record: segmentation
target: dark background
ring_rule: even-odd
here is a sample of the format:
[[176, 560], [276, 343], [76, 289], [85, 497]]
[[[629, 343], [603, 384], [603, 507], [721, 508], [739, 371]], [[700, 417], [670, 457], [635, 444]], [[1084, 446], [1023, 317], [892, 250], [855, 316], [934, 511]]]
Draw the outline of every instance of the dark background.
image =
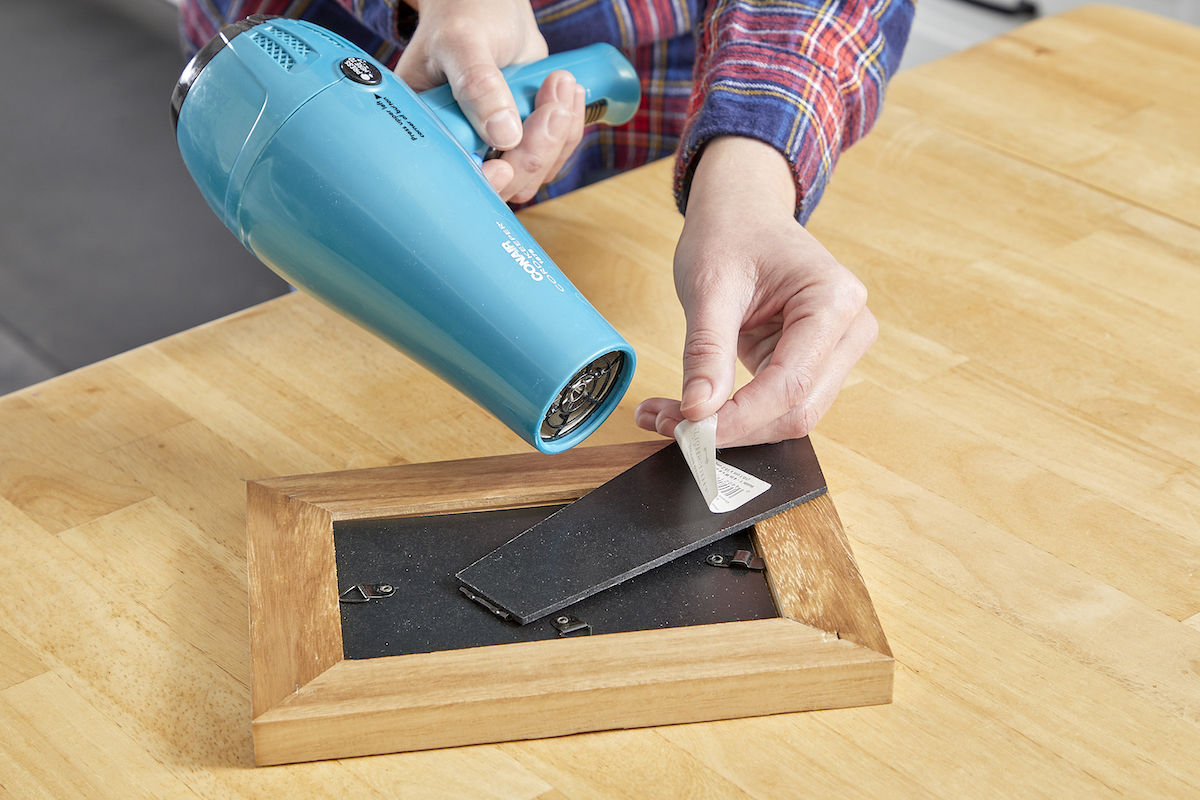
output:
[[288, 286], [248, 253], [207, 207], [186, 171], [175, 144], [169, 116], [170, 94], [184, 65], [176, 28], [176, 8], [163, 0], [0, 0], [0, 108], [4, 109], [0, 123], [0, 395], [285, 293]]

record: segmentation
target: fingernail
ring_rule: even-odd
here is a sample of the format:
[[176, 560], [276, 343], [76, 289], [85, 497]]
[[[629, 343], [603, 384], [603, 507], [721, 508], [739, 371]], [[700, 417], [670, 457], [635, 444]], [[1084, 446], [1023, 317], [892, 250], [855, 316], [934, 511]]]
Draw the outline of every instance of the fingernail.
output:
[[519, 144], [522, 134], [522, 126], [518, 115], [513, 110], [504, 110], [493, 115], [485, 124], [486, 133], [491, 140], [491, 145], [499, 149], [510, 149]]
[[647, 430], [655, 430], [656, 415], [649, 412], [639, 412], [636, 416], [635, 422], [638, 427]]
[[672, 436], [675, 427], [679, 424], [680, 420], [668, 415], [663, 415], [655, 419], [655, 429], [658, 434], [665, 436]]
[[681, 410], [686, 411], [694, 407], [702, 404], [711, 399], [713, 391], [713, 385], [706, 379], [701, 378], [690, 381], [685, 387], [683, 391], [681, 403]]
[[569, 80], [565, 78], [559, 81], [555, 88], [556, 100], [561, 104], [569, 106], [573, 104], [577, 84], [572, 76]]
[[566, 135], [571, 119], [571, 115], [569, 111], [560, 108], [552, 112], [547, 122], [547, 130], [550, 135], [555, 138], [562, 138]]

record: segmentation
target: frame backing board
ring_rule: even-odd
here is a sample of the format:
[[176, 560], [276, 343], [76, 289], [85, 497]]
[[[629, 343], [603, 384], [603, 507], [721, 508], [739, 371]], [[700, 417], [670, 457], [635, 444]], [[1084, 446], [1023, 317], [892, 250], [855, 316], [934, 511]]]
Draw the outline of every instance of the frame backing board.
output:
[[257, 764], [274, 764], [563, 735], [576, 733], [891, 702], [893, 658], [828, 494], [758, 523], [752, 535], [756, 552], [766, 561], [768, 583], [780, 617], [353, 660], [343, 658], [333, 522], [494, 510], [570, 502], [662, 448], [663, 441], [578, 449], [550, 457], [535, 453], [249, 481], [247, 502], [253, 733]]
[[432, 516], [335, 522], [334, 532], [339, 588], [357, 598], [356, 584], [387, 585], [393, 593], [366, 602], [348, 601], [339, 608], [345, 659], [363, 659], [561, 638], [565, 634], [553, 623], [562, 613], [570, 616], [568, 635], [593, 635], [778, 617], [764, 573], [747, 569], [714, 567], [706, 560], [711, 554], [731, 559], [738, 550], [754, 550], [749, 531], [745, 529], [573, 604], [561, 612], [522, 626], [502, 619], [462, 593], [454, 573], [549, 517], [559, 506], [538, 507]]

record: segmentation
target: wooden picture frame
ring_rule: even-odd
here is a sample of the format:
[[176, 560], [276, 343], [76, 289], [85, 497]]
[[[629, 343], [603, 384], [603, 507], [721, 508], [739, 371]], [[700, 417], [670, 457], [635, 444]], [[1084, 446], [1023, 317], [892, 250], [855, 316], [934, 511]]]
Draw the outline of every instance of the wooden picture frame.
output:
[[663, 441], [578, 449], [551, 457], [534, 453], [249, 481], [247, 506], [253, 737], [257, 764], [265, 765], [564, 735], [575, 733], [887, 703], [892, 697], [893, 658], [832, 503], [827, 494], [757, 524], [753, 535], [779, 614], [779, 618], [569, 638], [358, 660], [344, 659], [333, 536], [334, 522], [351, 519], [382, 519], [568, 503], [659, 450]]

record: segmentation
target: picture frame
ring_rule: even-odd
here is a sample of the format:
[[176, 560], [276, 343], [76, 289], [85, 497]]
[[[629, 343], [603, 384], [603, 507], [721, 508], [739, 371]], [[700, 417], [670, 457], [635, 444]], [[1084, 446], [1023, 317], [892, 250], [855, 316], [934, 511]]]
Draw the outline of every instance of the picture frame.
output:
[[828, 493], [755, 524], [751, 536], [779, 614], [777, 618], [555, 639], [356, 660], [344, 659], [333, 532], [336, 521], [436, 515], [569, 503], [671, 443], [654, 441], [586, 448], [552, 456], [531, 453], [255, 480], [247, 483], [247, 514], [253, 733], [256, 763], [266, 765], [556, 736], [592, 731], [653, 726], [891, 702], [894, 659]]

